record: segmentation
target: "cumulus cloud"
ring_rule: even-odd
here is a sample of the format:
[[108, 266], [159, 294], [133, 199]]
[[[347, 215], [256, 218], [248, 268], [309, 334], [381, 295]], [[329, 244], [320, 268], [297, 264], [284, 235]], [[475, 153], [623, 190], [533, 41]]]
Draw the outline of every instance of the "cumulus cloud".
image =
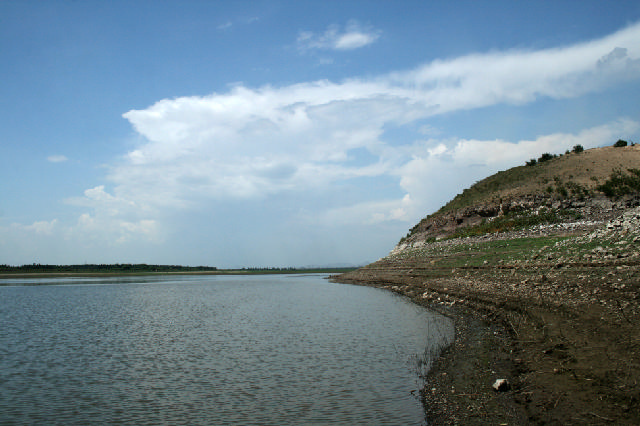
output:
[[52, 235], [56, 226], [58, 222], [57, 218], [50, 221], [37, 221], [29, 225], [22, 225], [15, 222], [12, 226], [14, 229], [26, 231], [41, 235]]
[[[577, 144], [592, 147], [638, 132], [638, 122], [624, 119], [572, 134], [554, 134], [522, 141], [459, 139], [434, 127], [428, 120], [436, 115], [500, 104], [526, 104], [542, 98], [562, 99], [580, 96], [640, 76], [640, 69], [633, 64], [640, 59], [640, 23], [603, 38], [585, 43], [546, 50], [490, 52], [434, 61], [409, 70], [368, 78], [354, 78], [338, 82], [322, 80], [278, 87], [268, 86], [253, 88], [238, 84], [223, 93], [161, 100], [147, 108], [123, 114], [140, 136], [141, 143], [108, 168], [108, 185], [92, 187], [68, 202], [88, 209], [72, 228], [75, 233], [103, 238], [116, 245], [135, 240], [162, 241], [165, 234], [162, 218], [170, 212], [196, 209], [206, 203], [236, 202], [313, 194], [331, 201], [331, 190], [338, 185], [370, 179], [383, 179], [396, 190], [322, 207], [316, 218], [319, 223], [356, 223], [372, 225], [387, 222], [414, 221], [437, 207], [472, 182], [498, 170], [520, 164], [544, 151], [561, 152]], [[334, 27], [321, 34], [301, 34], [299, 41], [304, 48], [343, 49], [363, 46], [380, 36], [377, 32], [351, 23], [344, 31]], [[388, 129], [414, 126], [416, 140], [395, 140]]]
[[318, 34], [308, 31], [300, 31], [297, 41], [299, 49], [304, 51], [313, 49], [328, 50], [351, 50], [363, 47], [373, 43], [380, 37], [381, 32], [368, 27], [363, 26], [355, 20], [351, 20], [346, 26], [343, 32], [339, 25], [331, 25], [323, 34]]
[[117, 245], [136, 240], [144, 240], [154, 242], [162, 241], [163, 237], [158, 221], [154, 217], [158, 216], [157, 204], [154, 205], [107, 192], [103, 184], [84, 191], [84, 196], [70, 198], [65, 201], [69, 204], [91, 209], [91, 213], [83, 213], [78, 219], [75, 225], [65, 231], [65, 238], [75, 240], [87, 244], [93, 241], [100, 241], [109, 245]]
[[156, 242], [161, 241], [160, 233], [158, 224], [156, 220], [148, 219], [144, 219], [134, 222], [102, 215], [98, 214], [93, 215], [86, 213], [79, 217], [76, 225], [69, 232], [74, 234], [74, 239], [82, 242], [86, 245], [92, 242], [105, 242], [111, 246], [115, 246], [141, 239]]
[[[263, 197], [282, 192], [323, 188], [332, 183], [360, 176], [377, 176], [391, 173], [407, 161], [405, 153], [383, 137], [388, 126], [401, 126], [444, 113], [506, 103], [522, 104], [544, 97], [563, 98], [574, 97], [616, 83], [618, 77], [639, 78], [640, 70], [631, 76], [628, 69], [602, 65], [602, 61], [635, 60], [640, 56], [640, 25], [635, 25], [605, 38], [577, 45], [546, 50], [493, 52], [431, 62], [410, 71], [400, 72], [369, 79], [351, 79], [341, 82], [319, 81], [276, 87], [249, 88], [238, 84], [226, 93], [162, 100], [146, 109], [130, 111], [123, 115], [146, 141], [111, 169], [109, 176], [119, 197], [142, 205], [185, 206], [200, 198], [248, 198]], [[363, 150], [376, 159], [371, 164], [355, 166], [347, 161], [354, 150]], [[491, 143], [485, 141], [478, 145], [468, 143], [456, 151], [458, 155], [474, 146], [490, 149]], [[426, 132], [434, 132], [426, 122], [422, 127]], [[521, 144], [519, 150], [527, 150], [527, 144]]]

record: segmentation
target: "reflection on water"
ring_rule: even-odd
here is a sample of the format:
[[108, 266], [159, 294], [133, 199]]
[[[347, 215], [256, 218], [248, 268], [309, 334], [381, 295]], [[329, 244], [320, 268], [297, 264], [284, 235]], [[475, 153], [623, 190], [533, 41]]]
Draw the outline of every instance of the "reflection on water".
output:
[[417, 372], [425, 353], [453, 337], [451, 321], [418, 307], [397, 296], [370, 288], [329, 283], [320, 276], [172, 276], [71, 279], [15, 280], [0, 289], [0, 422], [22, 424], [233, 424], [244, 425], [319, 424], [356, 424], [407, 425], [424, 423], [420, 403], [412, 393], [421, 385]]

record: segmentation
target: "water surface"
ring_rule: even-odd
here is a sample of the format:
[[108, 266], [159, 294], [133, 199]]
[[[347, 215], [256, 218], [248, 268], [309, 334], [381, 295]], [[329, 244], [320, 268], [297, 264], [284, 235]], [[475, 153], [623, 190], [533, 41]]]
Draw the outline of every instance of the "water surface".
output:
[[417, 395], [426, 354], [453, 337], [452, 322], [392, 294], [372, 288], [330, 283], [321, 276], [284, 275], [280, 276], [159, 276], [149, 277], [26, 279], [3, 280], [0, 297], [0, 422], [22, 424], [212, 424], [263, 425], [302, 424], [357, 424], [402, 425], [424, 424], [423, 413]]

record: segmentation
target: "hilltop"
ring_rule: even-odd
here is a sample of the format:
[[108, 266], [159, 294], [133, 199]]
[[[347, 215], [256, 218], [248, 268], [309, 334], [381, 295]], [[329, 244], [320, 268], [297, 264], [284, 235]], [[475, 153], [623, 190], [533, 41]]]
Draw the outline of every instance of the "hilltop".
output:
[[[445, 351], [431, 371], [422, 393], [430, 424], [640, 424], [640, 296], [640, 145], [621, 147], [606, 147], [571, 153], [503, 171], [474, 184], [435, 213], [421, 220], [398, 244], [388, 256], [355, 271], [334, 278], [338, 281], [386, 288], [454, 318], [457, 332], [455, 343]], [[497, 393], [490, 387], [497, 378], [507, 378], [511, 389]]]

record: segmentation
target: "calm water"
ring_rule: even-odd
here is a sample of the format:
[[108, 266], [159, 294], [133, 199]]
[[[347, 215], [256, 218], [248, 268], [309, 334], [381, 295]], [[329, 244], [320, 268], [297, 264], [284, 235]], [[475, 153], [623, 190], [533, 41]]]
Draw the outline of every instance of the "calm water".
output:
[[411, 393], [419, 388], [426, 354], [454, 336], [451, 322], [384, 291], [365, 287], [335, 284], [316, 276], [255, 276], [153, 277], [82, 279], [3, 280], [0, 289], [0, 424], [192, 424], [282, 425], [286, 424], [403, 425], [424, 424], [421, 402]]

